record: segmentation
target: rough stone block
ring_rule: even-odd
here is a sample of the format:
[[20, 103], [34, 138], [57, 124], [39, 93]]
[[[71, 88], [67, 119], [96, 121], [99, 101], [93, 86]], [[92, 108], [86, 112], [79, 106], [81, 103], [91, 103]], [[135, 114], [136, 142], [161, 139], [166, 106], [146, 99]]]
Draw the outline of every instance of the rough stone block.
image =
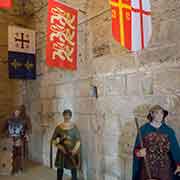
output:
[[153, 75], [149, 76], [142, 77], [141, 83], [142, 93], [145, 95], [152, 95], [153, 93], [153, 77], [152, 76]]
[[76, 124], [80, 131], [85, 133], [86, 132], [87, 133], [90, 129], [90, 123], [89, 125], [91, 117], [92, 116], [87, 115], [83, 115], [79, 114], [76, 113], [73, 118], [74, 119]]
[[119, 136], [117, 135], [115, 136], [104, 136], [103, 139], [103, 143], [102, 141], [103, 147], [103, 149], [104, 155], [118, 157], [119, 155], [119, 142], [120, 144], [119, 140]]
[[106, 178], [114, 179], [116, 180], [123, 179], [122, 176], [123, 178], [122, 174], [124, 170], [123, 167], [123, 160], [122, 160], [117, 157], [118, 158], [110, 156], [105, 156], [104, 159], [105, 166], [105, 170], [104, 175], [105, 175], [105, 179], [110, 180]]
[[121, 132], [121, 128], [122, 126], [120, 116], [119, 114], [112, 114], [107, 112], [106, 114], [105, 112], [105, 120], [103, 128], [102, 126], [103, 130], [103, 134], [106, 135], [119, 135]]
[[56, 95], [55, 89], [56, 90], [55, 86], [51, 86], [47, 87], [46, 91], [47, 89], [47, 98], [51, 98], [50, 99], [55, 97]]
[[51, 101], [49, 100], [43, 100], [42, 102], [43, 110], [43, 114], [45, 114], [52, 111]]
[[157, 95], [175, 94], [179, 94], [180, 92], [180, 79], [178, 78], [180, 75], [179, 67], [175, 68], [171, 68], [154, 73], [154, 93]]
[[144, 74], [142, 73], [134, 73], [136, 74], [128, 75], [127, 78], [127, 95], [131, 96], [135, 96], [140, 95], [138, 96], [142, 95], [141, 82], [142, 77], [143, 79]]
[[106, 56], [99, 58], [93, 60], [91, 65], [92, 67], [92, 74], [98, 74], [96, 75], [102, 74], [100, 75], [105, 74], [111, 75], [113, 74], [122, 72], [126, 72], [127, 68], [129, 70], [136, 68], [137, 66], [136, 64], [133, 56], [121, 55], [117, 55], [115, 56]]
[[75, 88], [75, 96], [84, 97], [88, 97], [90, 95], [91, 85], [90, 80], [84, 80], [76, 82], [75, 86], [74, 90]]
[[91, 114], [95, 112], [96, 111], [95, 108], [95, 99], [93, 98], [76, 98], [74, 103], [75, 107], [75, 112], [85, 114]]
[[171, 61], [174, 61], [176, 53], [176, 44], [174, 43], [170, 43], [172, 44], [160, 44], [156, 47], [147, 49], [143, 51], [142, 52], [140, 56], [138, 58], [141, 64], [145, 64], [160, 63]]
[[123, 95], [122, 96], [126, 94], [126, 84], [127, 82], [126, 75], [121, 75], [117, 76], [114, 75], [107, 77], [105, 79], [105, 95], [108, 96], [119, 96]]
[[60, 98], [64, 97], [68, 97], [66, 96], [71, 97], [74, 95], [74, 85], [71, 83], [67, 83], [65, 84], [64, 84], [56, 86], [56, 97]]

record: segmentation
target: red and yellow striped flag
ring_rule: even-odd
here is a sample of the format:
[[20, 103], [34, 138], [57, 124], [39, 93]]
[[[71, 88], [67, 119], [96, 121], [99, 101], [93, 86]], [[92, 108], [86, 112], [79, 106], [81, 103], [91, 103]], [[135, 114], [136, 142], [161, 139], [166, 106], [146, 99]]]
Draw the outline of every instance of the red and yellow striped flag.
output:
[[[120, 0], [111, 0], [112, 12], [112, 30], [114, 38], [119, 42], [120, 42], [123, 47], [130, 47], [130, 45], [131, 37], [127, 38], [125, 37], [130, 34], [129, 32], [131, 28], [131, 9], [130, 0], [122, 0], [122, 1], [122, 3]], [[125, 2], [123, 2], [123, 1], [127, 1]]]
[[112, 33], [114, 38], [124, 47], [132, 51], [138, 51], [145, 48], [147, 45], [150, 39], [152, 31], [151, 18], [150, 4], [149, 0], [110, 0], [110, 2], [112, 10]]

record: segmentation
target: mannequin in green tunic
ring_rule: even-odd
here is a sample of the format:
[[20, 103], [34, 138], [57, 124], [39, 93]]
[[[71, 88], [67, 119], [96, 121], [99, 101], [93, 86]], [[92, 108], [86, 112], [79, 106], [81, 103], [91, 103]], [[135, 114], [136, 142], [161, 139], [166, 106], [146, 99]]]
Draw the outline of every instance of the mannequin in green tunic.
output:
[[57, 169], [57, 180], [62, 180], [63, 178], [63, 174], [64, 168], [67, 169], [71, 170], [72, 178], [72, 180], [77, 180], [77, 170], [80, 166], [80, 145], [81, 147], [80, 139], [80, 135], [78, 130], [76, 126], [72, 123], [70, 121], [72, 117], [72, 113], [71, 110], [66, 110], [63, 112], [64, 122], [58, 125], [55, 130], [52, 138], [51, 143], [52, 144], [56, 146], [58, 150], [57, 151], [55, 163], [55, 165]]

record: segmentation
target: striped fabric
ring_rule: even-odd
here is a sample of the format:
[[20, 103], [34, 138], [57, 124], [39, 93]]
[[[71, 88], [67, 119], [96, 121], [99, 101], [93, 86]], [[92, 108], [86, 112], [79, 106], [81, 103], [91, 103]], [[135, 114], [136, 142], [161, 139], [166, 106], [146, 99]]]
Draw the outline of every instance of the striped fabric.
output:
[[115, 39], [124, 47], [132, 51], [136, 52], [141, 50], [147, 47], [148, 43], [150, 40], [152, 32], [151, 11], [150, 3], [149, 0], [111, 0], [110, 2], [112, 9], [112, 33]]

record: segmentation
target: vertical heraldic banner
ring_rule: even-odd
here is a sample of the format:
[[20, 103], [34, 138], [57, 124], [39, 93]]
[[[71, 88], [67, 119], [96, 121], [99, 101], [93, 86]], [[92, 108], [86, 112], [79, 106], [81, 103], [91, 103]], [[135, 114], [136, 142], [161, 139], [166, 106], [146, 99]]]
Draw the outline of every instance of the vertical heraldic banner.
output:
[[8, 29], [8, 60], [9, 78], [12, 79], [36, 79], [36, 68], [35, 53], [36, 49], [35, 42], [35, 31], [33, 30], [20, 27], [16, 26], [9, 26]]
[[74, 70], [78, 69], [77, 68], [77, 32], [78, 14], [77, 10], [73, 8], [69, 7], [63, 3], [61, 3], [56, 0], [48, 0], [48, 25], [47, 34], [46, 55], [46, 60], [47, 64], [51, 67], [57, 67], [65, 69]]

